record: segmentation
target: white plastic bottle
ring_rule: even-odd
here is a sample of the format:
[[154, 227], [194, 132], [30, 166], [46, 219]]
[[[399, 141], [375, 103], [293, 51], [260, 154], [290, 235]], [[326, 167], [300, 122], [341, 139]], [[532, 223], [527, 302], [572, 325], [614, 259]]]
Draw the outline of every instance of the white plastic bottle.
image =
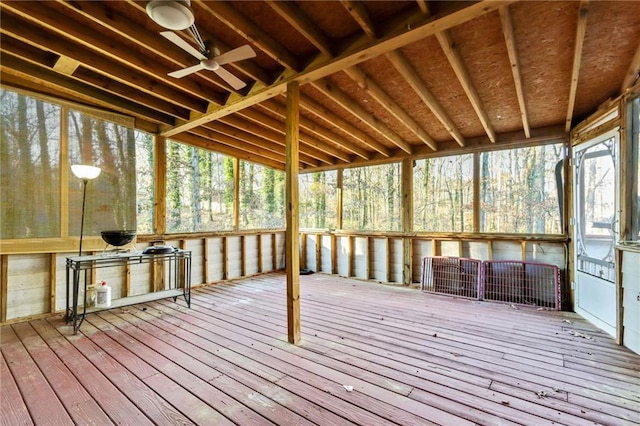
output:
[[97, 287], [96, 292], [96, 308], [109, 308], [111, 305], [111, 287], [107, 285], [105, 280], [101, 280], [101, 285]]

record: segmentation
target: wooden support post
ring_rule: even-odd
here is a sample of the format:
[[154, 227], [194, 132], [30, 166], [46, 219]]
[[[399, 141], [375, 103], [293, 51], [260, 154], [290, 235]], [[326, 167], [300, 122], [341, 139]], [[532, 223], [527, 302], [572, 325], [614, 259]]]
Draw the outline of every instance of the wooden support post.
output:
[[56, 309], [55, 310], [56, 298], [56, 282], [57, 264], [56, 266], [57, 257], [56, 253], [51, 253], [49, 257], [49, 270], [50, 292], [50, 313], [55, 313]]
[[209, 239], [205, 237], [203, 239], [203, 283], [206, 284], [209, 282]]
[[347, 237], [348, 239], [348, 251], [347, 258], [348, 262], [347, 267], [347, 277], [350, 277], [354, 275], [353, 273], [354, 265], [354, 254], [355, 238], [352, 234]]
[[413, 198], [413, 159], [403, 159], [401, 172], [402, 176], [401, 186], [402, 194], [402, 209], [401, 226], [404, 234], [403, 241], [403, 285], [408, 286], [412, 284], [412, 239], [407, 235], [413, 231], [413, 206], [412, 202]]
[[521, 259], [524, 263], [527, 259], [526, 260], [527, 255], [527, 241], [521, 241]]
[[154, 230], [157, 235], [164, 235], [166, 232], [166, 164], [167, 160], [166, 151], [166, 138], [157, 135], [155, 138], [155, 165], [154, 163], [155, 173], [154, 177], [155, 181], [155, 193]]
[[392, 247], [393, 249], [393, 241], [390, 237], [386, 237], [386, 282], [391, 282], [392, 273], [391, 269], [392, 269], [393, 252]]
[[233, 231], [239, 231], [240, 209], [240, 166], [238, 158], [234, 158], [233, 161], [234, 190], [233, 219], [232, 217]]
[[374, 237], [367, 236], [366, 239], [364, 258], [365, 258], [365, 279], [367, 280], [371, 278], [371, 249], [372, 243], [375, 244], [373, 238]]
[[277, 245], [277, 233], [274, 232], [271, 236], [272, 256], [272, 270], [274, 271], [278, 269]]
[[222, 239], [222, 270], [223, 280], [228, 280], [229, 276], [228, 257], [228, 240], [227, 236], [223, 236]]
[[307, 235], [306, 233], [302, 233], [300, 234], [301, 244], [301, 267], [306, 269], [308, 267], [307, 262]]
[[477, 152], [473, 154], [473, 203], [472, 207], [473, 211], [473, 222], [472, 229], [474, 233], [480, 232], [481, 223], [480, 218], [480, 214], [481, 210], [480, 206], [481, 196], [480, 192], [481, 188], [480, 181], [480, 156], [481, 154]]
[[343, 169], [337, 169], [336, 194], [336, 229], [342, 230], [343, 226], [343, 216], [342, 212], [343, 200]]
[[241, 276], [246, 276], [246, 235], [240, 235], [240, 254], [241, 272]]
[[123, 295], [121, 296], [126, 297], [132, 296], [131, 295], [131, 266], [127, 263], [126, 265], [125, 263], [124, 282], [124, 288], [122, 291]]
[[257, 267], [258, 273], [262, 273], [263, 271], [263, 262], [262, 241], [262, 234], [258, 232], [257, 237]]
[[288, 341], [293, 344], [297, 344], [300, 340], [300, 269], [298, 200], [299, 137], [299, 101], [300, 95], [299, 82], [294, 81], [287, 83], [286, 120], [286, 162], [285, 166], [286, 176], [286, 229], [285, 254], [287, 285], [287, 307], [288, 329]]
[[316, 251], [315, 255], [316, 259], [316, 271], [321, 273], [322, 269], [322, 234], [317, 233], [319, 234], [316, 234]]
[[337, 238], [335, 234], [331, 234], [330, 236], [331, 240], [331, 273], [334, 274], [338, 274], [337, 255]]
[[7, 321], [7, 306], [8, 284], [8, 255], [0, 255], [0, 322], [3, 323]]

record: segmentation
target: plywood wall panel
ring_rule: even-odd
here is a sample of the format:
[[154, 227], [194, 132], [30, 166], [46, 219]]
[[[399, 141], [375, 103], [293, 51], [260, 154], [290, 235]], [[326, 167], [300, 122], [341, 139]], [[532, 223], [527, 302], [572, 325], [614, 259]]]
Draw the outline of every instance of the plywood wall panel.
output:
[[354, 262], [354, 268], [353, 272], [355, 277], [363, 279], [368, 279], [369, 270], [369, 266], [368, 264], [369, 260], [368, 249], [368, 238], [358, 237], [354, 237], [354, 247], [355, 251], [353, 256]]
[[50, 279], [49, 275], [50, 261], [50, 256], [47, 254], [37, 254], [33, 255], [8, 255], [7, 292], [7, 320], [49, 312], [50, 308]]
[[489, 260], [489, 247], [487, 242], [483, 241], [464, 241], [463, 244], [463, 248], [462, 257], [481, 260]]
[[255, 274], [259, 272], [258, 251], [258, 238], [260, 238], [259, 234], [255, 235], [249, 235], [245, 236], [245, 275], [251, 275]]
[[387, 248], [387, 238], [371, 238], [370, 251], [370, 277], [378, 281], [385, 282], [387, 281], [388, 269], [388, 264], [387, 260], [389, 255]]
[[493, 244], [492, 256], [492, 260], [507, 260], [522, 261], [522, 247], [520, 241], [494, 241]]
[[227, 241], [228, 253], [227, 251], [228, 259], [227, 263], [228, 271], [228, 279], [236, 278], [240, 277], [242, 273], [241, 266], [241, 238], [238, 236], [227, 236]]
[[328, 235], [321, 235], [320, 238], [321, 250], [320, 248], [321, 258], [321, 272], [328, 273], [330, 274], [332, 272], [331, 249], [331, 237]]
[[350, 267], [349, 256], [349, 237], [343, 236], [337, 236], [336, 239], [336, 247], [338, 252], [337, 259], [337, 267], [338, 275], [346, 277], [350, 276], [349, 265]]

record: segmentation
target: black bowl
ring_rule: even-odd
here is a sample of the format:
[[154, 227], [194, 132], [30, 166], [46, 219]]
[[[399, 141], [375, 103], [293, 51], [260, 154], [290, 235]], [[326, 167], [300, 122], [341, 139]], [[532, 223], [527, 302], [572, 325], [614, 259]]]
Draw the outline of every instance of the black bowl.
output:
[[101, 231], [102, 239], [108, 244], [115, 246], [123, 246], [132, 242], [136, 236], [136, 230], [110, 230], [108, 231]]

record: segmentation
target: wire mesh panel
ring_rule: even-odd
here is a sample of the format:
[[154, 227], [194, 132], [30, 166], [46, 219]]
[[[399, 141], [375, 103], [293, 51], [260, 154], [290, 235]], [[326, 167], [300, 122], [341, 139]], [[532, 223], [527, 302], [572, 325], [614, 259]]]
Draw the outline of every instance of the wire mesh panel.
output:
[[479, 287], [481, 263], [479, 260], [454, 257], [424, 257], [422, 267], [421, 289], [424, 291], [447, 294], [477, 299]]
[[560, 310], [560, 281], [559, 268], [554, 265], [516, 261], [484, 261], [483, 266], [483, 290], [480, 297], [484, 299], [518, 304], [534, 305], [553, 309]]
[[424, 257], [422, 264], [421, 289], [428, 292], [438, 293], [470, 298], [516, 304], [531, 305], [560, 310], [560, 272], [558, 267], [554, 265], [531, 262], [513, 261], [483, 261], [473, 259], [453, 257]]

